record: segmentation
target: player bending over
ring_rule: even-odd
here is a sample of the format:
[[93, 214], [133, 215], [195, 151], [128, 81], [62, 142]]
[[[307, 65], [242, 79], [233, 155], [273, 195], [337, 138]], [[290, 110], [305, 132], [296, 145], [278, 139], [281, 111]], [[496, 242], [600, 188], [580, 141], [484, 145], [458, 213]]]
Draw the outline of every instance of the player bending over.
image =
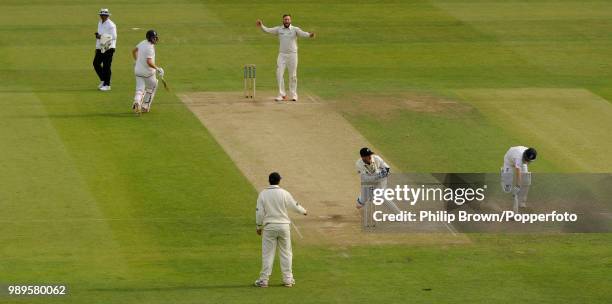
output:
[[135, 65], [134, 69], [136, 81], [136, 90], [133, 103], [132, 108], [136, 113], [149, 112], [156, 92], [158, 82], [156, 76], [156, 71], [163, 79], [164, 71], [162, 68], [155, 65], [155, 46], [158, 42], [158, 36], [155, 30], [150, 29], [146, 34], [146, 40], [141, 41], [133, 50], [132, 54], [135, 61]]
[[516, 146], [511, 148], [505, 153], [503, 166], [501, 169], [501, 182], [503, 191], [507, 193], [512, 193], [514, 201], [514, 211], [518, 212], [518, 207], [525, 208], [528, 191], [531, 184], [531, 174], [528, 170], [528, 164], [535, 160], [537, 156], [537, 152], [534, 148], [530, 148], [523, 146]]
[[373, 193], [373, 189], [380, 188], [386, 188], [387, 184], [387, 179], [390, 169], [389, 165], [379, 156], [374, 154], [369, 148], [365, 147], [360, 150], [361, 158], [357, 160], [356, 167], [361, 179], [361, 193], [357, 200], [356, 208], [359, 209], [363, 207], [368, 202], [372, 200]]

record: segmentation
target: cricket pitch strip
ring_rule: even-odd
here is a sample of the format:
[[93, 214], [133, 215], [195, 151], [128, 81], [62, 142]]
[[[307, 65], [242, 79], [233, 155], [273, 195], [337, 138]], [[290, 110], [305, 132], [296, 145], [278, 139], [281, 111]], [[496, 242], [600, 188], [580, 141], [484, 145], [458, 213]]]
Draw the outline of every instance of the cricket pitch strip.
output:
[[[444, 227], [437, 229], [440, 233], [423, 234], [401, 233], [362, 233], [360, 213], [354, 206], [361, 184], [355, 169], [355, 162], [359, 157], [358, 152], [361, 147], [367, 146], [378, 152], [352, 125], [326, 102], [316, 96], [304, 94], [299, 102], [274, 102], [272, 92], [262, 92], [258, 100], [245, 99], [240, 92], [196, 92], [179, 94], [180, 98], [200, 120], [255, 188], [259, 191], [267, 186], [267, 177], [270, 172], [277, 171], [283, 178], [281, 186], [289, 191], [309, 212], [308, 216], [291, 215], [303, 236], [303, 240], [294, 234], [294, 241], [315, 244], [339, 245], [394, 244], [465, 243], [470, 241], [466, 236], [452, 233]], [[254, 210], [256, 197], [253, 197], [252, 206], [244, 206]]]

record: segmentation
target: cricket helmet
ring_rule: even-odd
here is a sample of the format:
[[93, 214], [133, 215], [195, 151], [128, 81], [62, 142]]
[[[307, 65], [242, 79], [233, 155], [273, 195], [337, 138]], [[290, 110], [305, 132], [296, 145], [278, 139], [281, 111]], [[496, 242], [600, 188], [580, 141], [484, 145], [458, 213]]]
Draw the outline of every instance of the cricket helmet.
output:
[[537, 155], [537, 151], [533, 148], [531, 148], [531, 147], [524, 151], [523, 155], [523, 159], [524, 161], [529, 162], [536, 160]]
[[156, 31], [153, 29], [151, 29], [146, 32], [146, 39], [150, 42], [154, 43], [157, 42], [152, 40], [158, 40], [158, 35]]
[[108, 8], [101, 8], [99, 12], [99, 15], [102, 16], [109, 16], [111, 15]]

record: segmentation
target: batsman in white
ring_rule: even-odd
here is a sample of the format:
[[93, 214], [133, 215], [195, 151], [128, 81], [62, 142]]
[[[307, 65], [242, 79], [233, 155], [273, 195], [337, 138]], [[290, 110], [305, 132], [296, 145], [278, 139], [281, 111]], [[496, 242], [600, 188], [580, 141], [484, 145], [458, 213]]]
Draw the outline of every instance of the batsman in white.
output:
[[285, 14], [282, 18], [283, 25], [270, 28], [264, 26], [261, 20], [256, 21], [257, 26], [260, 27], [263, 32], [278, 36], [280, 44], [279, 48], [279, 52], [277, 60], [277, 69], [276, 74], [279, 90], [279, 94], [275, 101], [282, 101], [287, 100], [287, 96], [284, 83], [284, 72], [287, 68], [289, 72], [289, 92], [290, 100], [294, 101], [298, 101], [297, 86], [297, 78], [298, 52], [297, 37], [312, 38], [316, 37], [314, 32], [309, 33], [302, 30], [298, 27], [291, 25], [291, 15]]
[[149, 112], [154, 98], [158, 83], [156, 76], [157, 72], [162, 78], [164, 75], [164, 70], [160, 67], [156, 66], [155, 61], [155, 46], [159, 40], [157, 32], [151, 29], [146, 32], [146, 40], [141, 41], [132, 51], [132, 55], [135, 61], [135, 65], [134, 69], [136, 81], [136, 90], [133, 103], [132, 108], [136, 113]]
[[523, 146], [516, 146], [509, 148], [504, 157], [504, 162], [501, 171], [501, 185], [504, 192], [508, 193], [512, 193], [514, 202], [514, 212], [518, 212], [519, 207], [524, 208], [526, 207], [526, 203], [528, 191], [531, 184], [531, 174], [528, 170], [528, 164], [536, 160], [537, 152], [534, 148], [530, 148]]
[[[360, 195], [357, 199], [356, 208], [360, 209], [373, 200], [373, 189], [383, 189], [387, 187], [387, 178], [390, 172], [390, 167], [380, 156], [375, 154], [369, 148], [365, 147], [359, 151], [361, 158], [356, 161], [356, 168], [361, 180], [361, 190]], [[401, 211], [394, 202], [386, 201], [383, 203], [388, 206], [394, 212], [399, 213]]]
[[280, 265], [283, 278], [283, 284], [287, 287], [292, 287], [295, 283], [292, 271], [292, 253], [290, 229], [291, 220], [288, 215], [288, 208], [300, 214], [307, 215], [307, 211], [298, 203], [297, 203], [289, 192], [279, 187], [281, 176], [276, 172], [269, 174], [269, 182], [270, 186], [262, 191], [259, 195], [257, 200], [256, 215], [256, 231], [258, 235], [262, 235], [262, 268], [259, 279], [254, 282], [256, 287], [268, 287], [268, 279], [271, 274], [277, 245], [279, 247]]

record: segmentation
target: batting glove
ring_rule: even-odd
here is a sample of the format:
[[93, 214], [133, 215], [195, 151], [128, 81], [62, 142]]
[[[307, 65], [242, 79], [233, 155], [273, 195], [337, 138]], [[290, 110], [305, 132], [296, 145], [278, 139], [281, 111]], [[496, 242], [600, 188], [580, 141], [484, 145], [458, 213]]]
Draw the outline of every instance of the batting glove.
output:
[[157, 70], [157, 72], [160, 76], [161, 77], [163, 78], [165, 74], [164, 70], [162, 69], [164, 68], [158, 67]]

